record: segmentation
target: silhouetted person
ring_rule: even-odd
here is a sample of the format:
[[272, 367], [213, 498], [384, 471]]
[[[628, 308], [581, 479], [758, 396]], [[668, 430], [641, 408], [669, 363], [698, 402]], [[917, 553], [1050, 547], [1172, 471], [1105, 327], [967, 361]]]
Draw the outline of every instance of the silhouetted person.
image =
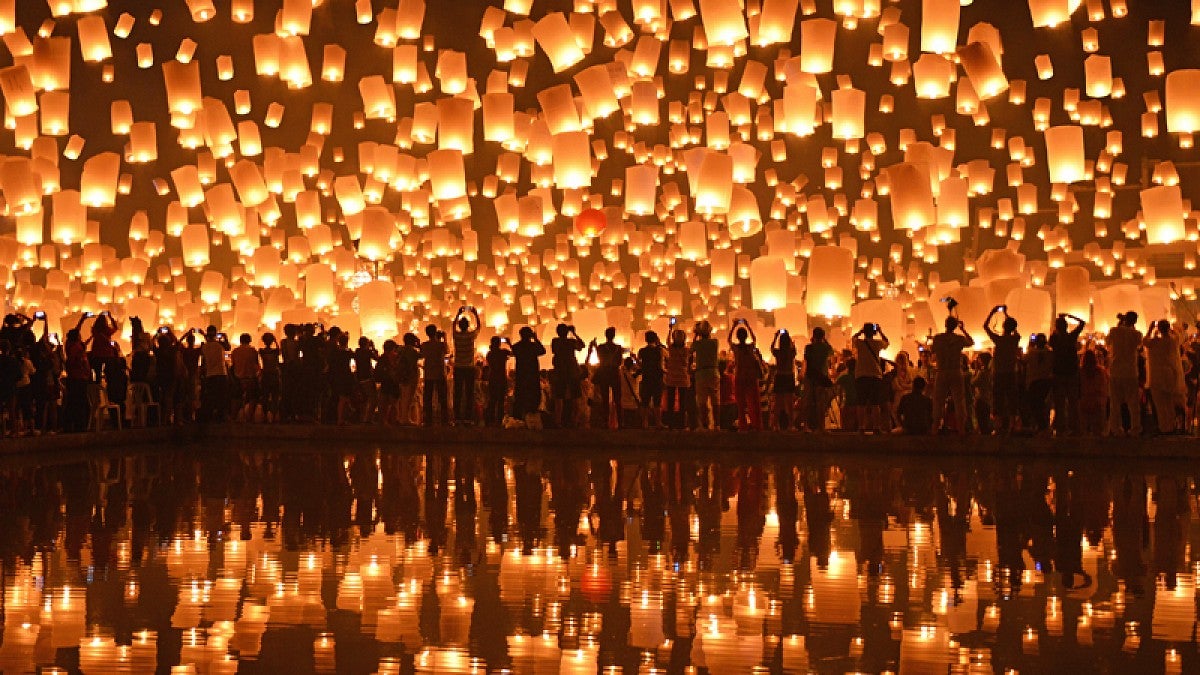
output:
[[[1078, 340], [1086, 324], [1085, 320], [1070, 314], [1060, 314], [1055, 321], [1054, 330], [1048, 341], [1053, 356], [1052, 367], [1053, 378], [1052, 391], [1055, 418], [1054, 425], [1056, 433], [1061, 435], [1078, 433], [1079, 427], [1080, 379], [1079, 370], [1079, 347]], [[1076, 325], [1072, 328], [1068, 326], [1068, 319], [1075, 321]]]
[[952, 400], [958, 430], [960, 434], [966, 434], [968, 415], [966, 400], [966, 388], [961, 365], [963, 352], [975, 344], [974, 339], [967, 333], [964, 324], [956, 317], [950, 316], [945, 319], [945, 330], [932, 338], [930, 348], [934, 355], [936, 368], [934, 373], [933, 392], [933, 425], [934, 431], [941, 426], [947, 397]]
[[1129, 433], [1133, 436], [1140, 436], [1142, 432], [1141, 407], [1141, 392], [1138, 368], [1138, 352], [1144, 336], [1136, 327], [1139, 315], [1131, 311], [1118, 315], [1118, 324], [1109, 330], [1105, 343], [1109, 353], [1109, 409], [1108, 434], [1115, 436], [1124, 435], [1125, 431], [1122, 421], [1122, 407], [1127, 412], [1130, 423]]
[[[992, 399], [993, 409], [1000, 434], [1007, 434], [1012, 431], [1014, 418], [1019, 412], [1020, 406], [1020, 387], [1018, 366], [1021, 348], [1020, 343], [1021, 335], [1017, 332], [1018, 321], [1007, 313], [1007, 306], [1001, 305], [993, 308], [984, 323], [984, 329], [994, 346], [992, 363]], [[991, 327], [992, 317], [998, 312], [1003, 312], [1002, 333], [996, 333]]]
[[460, 307], [453, 323], [454, 407], [456, 423], [473, 424], [475, 420], [475, 384], [477, 372], [475, 364], [475, 345], [481, 325], [478, 311], [473, 307]]
[[905, 434], [915, 435], [932, 433], [933, 427], [934, 405], [932, 400], [924, 394], [926, 383], [923, 377], [918, 376], [913, 379], [911, 392], [902, 397], [897, 408], [897, 415], [901, 428]]
[[524, 326], [519, 331], [520, 340], [511, 346], [514, 359], [514, 396], [512, 417], [523, 422], [529, 414], [537, 414], [541, 406], [540, 358], [546, 354], [546, 349], [538, 339], [532, 327]]
[[559, 426], [565, 428], [573, 425], [573, 412], [576, 400], [581, 397], [581, 370], [575, 353], [584, 350], [585, 344], [575, 331], [575, 327], [560, 323], [556, 329], [557, 337], [552, 340], [551, 345], [552, 359], [551, 390], [554, 401], [554, 417]]
[[484, 424], [490, 426], [499, 426], [503, 420], [506, 400], [508, 391], [508, 370], [507, 363], [512, 354], [504, 339], [494, 335], [489, 342], [489, 348], [485, 358], [487, 376], [487, 397], [484, 418]]
[[421, 343], [420, 354], [424, 371], [423, 410], [423, 424], [431, 427], [433, 423], [433, 407], [436, 400], [438, 406], [440, 423], [444, 425], [449, 423], [448, 394], [446, 376], [446, 366], [447, 346], [444, 333], [431, 324], [425, 328], [427, 340]]
[[598, 344], [594, 339], [591, 344], [596, 353], [597, 361], [592, 378], [596, 393], [596, 398], [600, 401], [605, 427], [621, 428], [621, 376], [620, 369], [624, 349], [615, 342], [616, 332], [615, 327], [608, 327], [605, 331], [605, 341]]

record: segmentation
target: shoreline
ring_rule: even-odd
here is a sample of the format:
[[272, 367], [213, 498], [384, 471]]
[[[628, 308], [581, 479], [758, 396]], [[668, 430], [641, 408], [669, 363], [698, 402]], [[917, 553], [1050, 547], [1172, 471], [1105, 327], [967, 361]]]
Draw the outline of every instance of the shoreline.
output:
[[0, 458], [29, 458], [45, 455], [96, 450], [148, 449], [192, 445], [210, 445], [234, 448], [257, 444], [332, 445], [342, 450], [346, 444], [369, 444], [383, 449], [433, 446], [482, 451], [547, 450], [624, 454], [633, 452], [719, 454], [751, 452], [757, 455], [822, 455], [871, 458], [895, 456], [953, 458], [1027, 458], [1162, 459], [1179, 460], [1200, 459], [1200, 439], [1190, 436], [1125, 438], [982, 436], [866, 436], [845, 432], [815, 434], [796, 432], [709, 432], [654, 430], [537, 430], [472, 427], [386, 427], [374, 425], [255, 424], [223, 423], [219, 424], [143, 428], [11, 438], [0, 441]]

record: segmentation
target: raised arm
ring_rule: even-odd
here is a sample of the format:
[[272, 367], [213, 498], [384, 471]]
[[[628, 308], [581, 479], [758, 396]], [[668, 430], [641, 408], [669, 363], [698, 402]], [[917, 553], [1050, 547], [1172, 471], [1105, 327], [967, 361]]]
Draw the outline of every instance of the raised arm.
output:
[[1067, 317], [1077, 322], [1076, 326], [1071, 332], [1072, 336], [1078, 337], [1082, 332], [1086, 324], [1085, 320], [1079, 317], [1072, 314], [1068, 314]]

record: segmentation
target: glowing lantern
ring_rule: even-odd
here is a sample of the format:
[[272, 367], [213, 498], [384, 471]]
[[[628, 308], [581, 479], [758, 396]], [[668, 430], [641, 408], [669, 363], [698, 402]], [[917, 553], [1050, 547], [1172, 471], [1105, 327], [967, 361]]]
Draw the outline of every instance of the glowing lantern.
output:
[[430, 152], [427, 156], [429, 175], [433, 198], [439, 200], [448, 200], [466, 196], [465, 175], [465, 169], [462, 151], [451, 149], [440, 149]]
[[1112, 91], [1112, 66], [1110, 57], [1094, 54], [1084, 59], [1085, 75], [1085, 92], [1088, 97], [1095, 98], [1101, 98], [1108, 97]]
[[395, 117], [396, 113], [395, 95], [392, 86], [384, 81], [382, 76], [372, 75], [359, 79], [359, 91], [363, 101], [364, 112], [367, 119], [390, 119]]
[[943, 98], [949, 95], [951, 80], [954, 74], [953, 64], [945, 57], [938, 54], [927, 54], [922, 55], [913, 66], [914, 82], [918, 98], [933, 99]]
[[394, 337], [397, 330], [397, 321], [396, 312], [397, 302], [395, 286], [388, 280], [375, 280], [365, 284], [358, 289], [357, 301], [360, 320], [363, 334], [379, 342]]
[[1087, 269], [1081, 266], [1067, 266], [1059, 269], [1056, 274], [1055, 285], [1055, 307], [1057, 312], [1071, 314], [1085, 319], [1089, 319], [1091, 308], [1091, 291], [1090, 276]]
[[576, 74], [574, 79], [582, 97], [584, 108], [592, 119], [605, 118], [621, 108], [614, 93], [615, 89], [608, 69], [601, 65], [593, 65]]
[[85, 162], [81, 176], [81, 191], [83, 202], [89, 206], [100, 208], [114, 207], [121, 159], [117, 153], [111, 152], [105, 152], [93, 156]]
[[307, 307], [314, 309], [321, 309], [333, 305], [336, 299], [335, 288], [335, 276], [331, 267], [323, 263], [312, 263], [305, 268], [305, 303]]
[[157, 160], [156, 126], [153, 122], [142, 121], [133, 123], [130, 128], [130, 162], [135, 163], [149, 163]]
[[1140, 192], [1140, 198], [1148, 243], [1153, 244], [1171, 243], [1183, 239], [1185, 235], [1184, 216], [1185, 212], [1181, 189], [1177, 186], [1161, 186], [1145, 189]]
[[[1182, 69], [1167, 73], [1165, 85], [1165, 104], [1168, 133], [1190, 133], [1200, 130], [1200, 69]], [[5, 90], [6, 99], [8, 94]]]
[[831, 317], [849, 315], [854, 301], [854, 251], [840, 246], [819, 246], [814, 248], [810, 257], [807, 275], [807, 294], [806, 305], [810, 314]]
[[977, 95], [982, 99], [988, 99], [1008, 90], [1009, 84], [996, 55], [988, 44], [983, 42], [972, 42], [958, 50], [958, 57]]
[[1083, 131], [1082, 127], [1071, 125], [1049, 127], [1044, 133], [1047, 150], [1047, 160], [1051, 183], [1071, 183], [1085, 179], [1085, 161]]
[[782, 257], [772, 256], [762, 256], [751, 261], [750, 276], [752, 303], [754, 308], [760, 310], [773, 311], [786, 305], [788, 296], [787, 292], [788, 276], [785, 262]]
[[1063, 22], [1069, 20], [1071, 12], [1080, 5], [1080, 0], [1027, 0], [1035, 28], [1046, 27], [1054, 27]]
[[591, 182], [591, 160], [589, 135], [583, 131], [570, 131], [553, 135], [554, 179], [555, 185], [561, 189], [587, 188]]
[[888, 167], [887, 174], [890, 186], [890, 197], [893, 227], [898, 229], [919, 230], [936, 222], [936, 212], [928, 172], [915, 164], [906, 162]]
[[959, 0], [922, 0], [921, 51], [942, 54], [954, 51], [959, 27], [960, 7]]
[[[1050, 293], [1044, 289], [1028, 287], [1021, 285], [1008, 291], [1003, 304], [1007, 305], [1007, 312], [1018, 319], [1020, 327], [1028, 334], [1036, 332], [1048, 332], [1054, 313], [1052, 299]], [[1085, 314], [1077, 315], [1084, 318], [1088, 316], [1085, 309]]]
[[829, 73], [832, 69], [837, 28], [836, 22], [830, 19], [817, 18], [801, 21], [801, 51], [800, 56], [802, 72], [816, 74]]
[[866, 97], [864, 91], [852, 88], [834, 90], [832, 94], [832, 115], [833, 137], [846, 140], [862, 138], [864, 134], [864, 121]]
[[607, 228], [607, 218], [604, 212], [599, 209], [589, 208], [582, 211], [575, 217], [575, 228], [578, 233], [589, 238], [598, 236]]
[[10, 215], [40, 212], [41, 208], [41, 191], [31, 167], [31, 162], [24, 158], [7, 158], [0, 165], [0, 185]]
[[200, 108], [202, 99], [199, 63], [195, 61], [184, 63], [172, 60], [162, 62], [162, 70], [167, 97], [168, 111], [172, 114], [180, 114], [187, 115]]
[[799, 0], [764, 0], [759, 20], [757, 36], [755, 43], [760, 46], [791, 42]]
[[509, 92], [486, 93], [482, 98], [484, 133], [484, 140], [503, 143], [513, 138], [515, 132], [514, 117], [514, 96]]
[[184, 226], [180, 235], [180, 239], [184, 263], [188, 266], [194, 268], [202, 268], [208, 265], [210, 261], [210, 239], [207, 226], [202, 223], [189, 223]]
[[652, 165], [637, 164], [626, 168], [625, 189], [625, 212], [637, 215], [642, 215], [653, 212], [657, 187], [658, 169]]
[[0, 69], [0, 92], [4, 97], [8, 114], [12, 117], [24, 117], [38, 111], [38, 105], [35, 88], [28, 69], [24, 64], [20, 64]]
[[547, 55], [550, 60], [555, 73], [563, 72], [583, 59], [585, 55], [575, 40], [569, 24], [563, 14], [559, 12], [551, 12], [538, 21], [533, 25], [533, 34], [538, 44]]
[[734, 184], [733, 177], [733, 159], [728, 155], [717, 152], [706, 152], [698, 169], [696, 183], [695, 207], [698, 212], [708, 214], [728, 213]]
[[738, 0], [700, 0], [699, 4], [701, 19], [710, 45], [733, 45], [748, 37], [743, 10]]

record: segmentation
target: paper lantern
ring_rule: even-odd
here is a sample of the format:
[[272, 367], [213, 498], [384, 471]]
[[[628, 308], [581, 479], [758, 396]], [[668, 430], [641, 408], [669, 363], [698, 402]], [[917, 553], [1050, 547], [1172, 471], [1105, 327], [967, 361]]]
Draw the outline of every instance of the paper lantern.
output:
[[699, 213], [712, 214], [728, 213], [734, 184], [733, 179], [733, 159], [727, 154], [716, 152], [706, 152], [698, 168], [696, 180], [695, 208]]
[[1069, 20], [1071, 13], [1081, 4], [1079, 0], [1027, 0], [1033, 21], [1033, 28], [1048, 27], [1053, 28], [1059, 24]]
[[890, 342], [889, 346], [880, 352], [881, 356], [888, 359], [893, 359], [904, 346], [902, 339], [907, 333], [907, 319], [903, 306], [895, 299], [871, 299], [857, 302], [851, 309], [849, 325], [856, 329], [866, 323], [877, 323], [889, 338]]
[[588, 208], [580, 212], [575, 218], [575, 228], [578, 233], [589, 238], [598, 236], [603, 232], [607, 226], [607, 218], [603, 210], [592, 208]]
[[[1007, 307], [1007, 312], [1018, 320], [1020, 328], [1027, 334], [1032, 334], [1036, 332], [1049, 332], [1052, 327], [1052, 320], [1054, 316], [1054, 307], [1050, 293], [1044, 289], [1020, 286], [1009, 290], [1003, 302]], [[1086, 312], [1077, 316], [1084, 318], [1088, 317]]]
[[204, 223], [189, 223], [182, 228], [180, 239], [183, 258], [186, 265], [193, 268], [202, 268], [208, 265], [210, 261], [210, 239], [208, 229]]
[[657, 188], [658, 171], [656, 167], [652, 165], [637, 164], [626, 168], [625, 181], [625, 212], [637, 215], [645, 215], [654, 211]]
[[559, 73], [571, 67], [583, 59], [585, 55], [575, 40], [568, 22], [561, 12], [551, 12], [536, 22], [533, 27], [534, 38], [550, 60], [554, 72]]
[[[1168, 133], [1190, 133], [1200, 130], [1200, 69], [1179, 69], [1166, 74], [1165, 91], [1165, 105]], [[6, 100], [8, 95], [5, 90]]]
[[1091, 288], [1089, 271], [1084, 267], [1078, 266], [1068, 266], [1059, 269], [1056, 273], [1055, 286], [1055, 312], [1070, 314], [1089, 320], [1091, 312]]
[[1145, 189], [1140, 192], [1143, 219], [1146, 226], [1147, 242], [1151, 244], [1165, 244], [1181, 240], [1185, 236], [1183, 199], [1180, 187], [1176, 186], [1161, 186]]
[[927, 170], [915, 164], [905, 162], [891, 166], [886, 170], [890, 186], [890, 199], [893, 227], [899, 229], [920, 230], [936, 222], [936, 212]]
[[845, 316], [849, 315], [854, 299], [854, 251], [840, 246], [819, 246], [814, 248], [810, 257], [807, 276], [807, 295], [806, 304], [810, 314], [831, 317]]
[[759, 20], [757, 35], [755, 44], [762, 46], [791, 42], [799, 0], [764, 0]]
[[921, 51], [939, 54], [953, 52], [957, 43], [957, 36], [959, 27], [960, 7], [959, 0], [922, 0], [921, 29]]
[[595, 119], [605, 118], [621, 108], [614, 93], [615, 89], [607, 67], [601, 65], [593, 65], [576, 74], [574, 79], [583, 101], [584, 109], [590, 118]]
[[[1108, 97], [1112, 91], [1112, 66], [1110, 57], [1094, 54], [1084, 59], [1085, 75], [1085, 92], [1088, 97], [1095, 98], [1101, 98]], [[1168, 129], [1170, 132], [1170, 121], [1168, 116]]]
[[832, 106], [832, 124], [834, 137], [845, 140], [863, 138], [864, 134], [865, 92], [854, 88], [836, 90], [831, 94]]
[[450, 149], [444, 150], [440, 149], [429, 153], [427, 157], [430, 182], [434, 199], [445, 200], [466, 196], [465, 177], [465, 168], [462, 151]]
[[335, 276], [331, 267], [323, 263], [312, 263], [305, 268], [305, 305], [312, 309], [322, 309], [333, 305], [336, 299], [335, 288]]
[[831, 72], [832, 70], [837, 29], [837, 23], [833, 20], [821, 18], [805, 19], [801, 23], [800, 53], [801, 71], [805, 73], [819, 74]]
[[554, 181], [556, 186], [561, 189], [585, 188], [590, 186], [592, 174], [591, 167], [590, 138], [586, 131], [570, 131], [556, 134], [552, 137], [554, 164]]
[[758, 310], [773, 311], [786, 305], [788, 296], [787, 291], [788, 274], [784, 258], [776, 256], [763, 256], [753, 260], [751, 264], [750, 275], [752, 302], [753, 307]]
[[958, 58], [975, 91], [980, 98], [985, 100], [993, 97], [1008, 89], [1009, 84], [996, 54], [988, 44], [983, 42], [971, 42], [958, 50]]
[[10, 117], [24, 117], [38, 111], [38, 105], [35, 88], [28, 69], [24, 64], [20, 64], [0, 69], [0, 93], [4, 97], [7, 111]]
[[954, 75], [954, 66], [947, 58], [938, 54], [927, 54], [922, 55], [913, 66], [914, 83], [918, 98], [931, 99], [945, 98], [949, 95], [951, 81]]
[[85, 205], [81, 201], [81, 196], [79, 192], [72, 190], [63, 190], [51, 196], [51, 239], [56, 242], [67, 244], [82, 242], [85, 237], [87, 214]]
[[1101, 333], [1107, 333], [1117, 322], [1116, 315], [1133, 311], [1139, 315], [1139, 329], [1145, 331], [1149, 321], [1157, 320], [1157, 317], [1148, 317], [1143, 310], [1142, 298], [1137, 285], [1131, 284], [1117, 284], [1095, 289], [1093, 311], [1094, 322], [1091, 328]]
[[202, 94], [199, 64], [196, 60], [185, 64], [174, 60], [163, 61], [162, 70], [167, 97], [168, 113], [186, 115], [198, 110], [201, 106]]
[[388, 280], [375, 280], [365, 284], [358, 289], [357, 300], [359, 317], [363, 334], [379, 343], [397, 335], [397, 320], [396, 311], [397, 303], [395, 286]]
[[358, 83], [360, 95], [362, 99], [364, 113], [367, 119], [393, 119], [396, 115], [396, 105], [394, 89], [380, 75], [372, 75], [361, 78]]
[[749, 34], [745, 24], [745, 19], [742, 7], [738, 0], [700, 0], [699, 5], [701, 19], [709, 45], [733, 45], [747, 38]]
[[1075, 125], [1053, 126], [1045, 130], [1044, 135], [1047, 151], [1047, 162], [1051, 183], [1071, 183], [1085, 179], [1085, 158], [1083, 128]]

